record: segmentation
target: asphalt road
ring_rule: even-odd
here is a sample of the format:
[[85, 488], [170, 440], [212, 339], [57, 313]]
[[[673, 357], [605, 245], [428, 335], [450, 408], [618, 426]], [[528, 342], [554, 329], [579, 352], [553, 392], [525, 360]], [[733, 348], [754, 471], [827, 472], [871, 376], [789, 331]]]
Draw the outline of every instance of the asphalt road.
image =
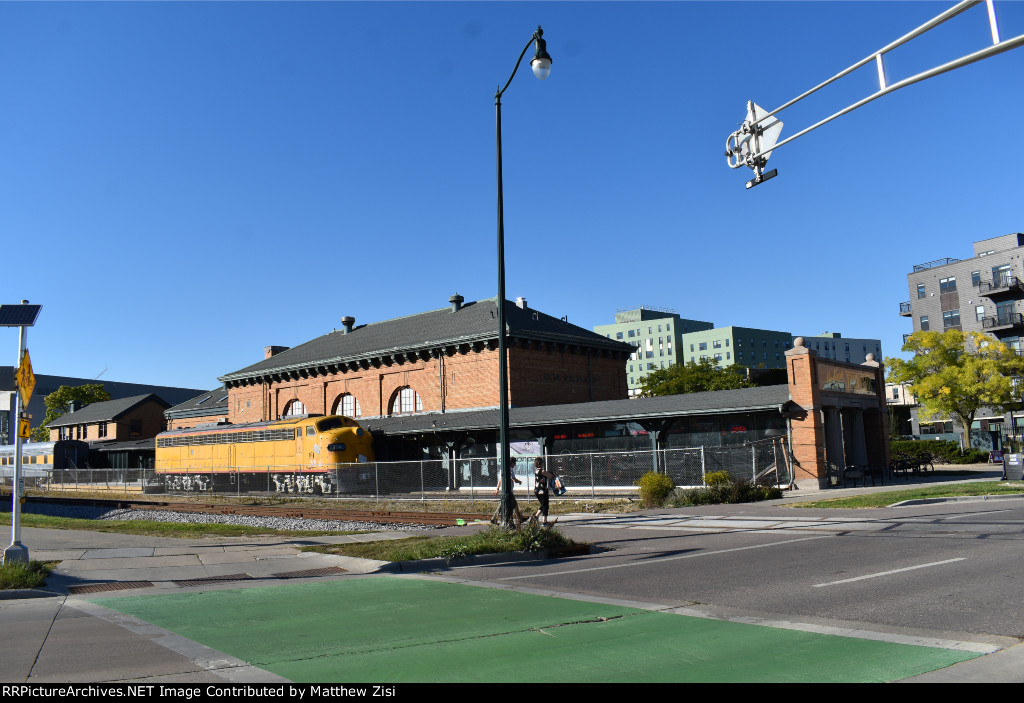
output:
[[543, 563], [517, 563], [459, 569], [459, 577], [564, 592], [697, 608], [719, 617], [734, 614], [776, 622], [798, 620], [835, 627], [911, 633], [928, 637], [981, 640], [1024, 637], [1024, 609], [1016, 607], [1024, 584], [1024, 498], [958, 502], [869, 510], [827, 510], [758, 505], [714, 506], [567, 523], [559, 526], [572, 538], [591, 542], [602, 551], [588, 556]]

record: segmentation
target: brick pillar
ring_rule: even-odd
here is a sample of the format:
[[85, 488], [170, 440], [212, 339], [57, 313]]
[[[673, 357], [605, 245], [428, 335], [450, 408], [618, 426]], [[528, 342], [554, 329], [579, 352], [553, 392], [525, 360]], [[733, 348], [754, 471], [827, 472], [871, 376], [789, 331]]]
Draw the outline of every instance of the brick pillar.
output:
[[785, 352], [791, 402], [798, 407], [791, 410], [789, 419], [792, 435], [792, 450], [794, 465], [794, 479], [798, 488], [815, 490], [827, 487], [827, 468], [825, 460], [825, 439], [816, 369], [816, 353], [806, 347], [802, 336], [794, 340], [794, 347]]
[[878, 411], [864, 411], [864, 431], [868, 462], [869, 466], [888, 467], [890, 460], [889, 435], [889, 410], [885, 396], [885, 388], [884, 365], [875, 360], [874, 354], [868, 354], [862, 366], [874, 368], [875, 372], [876, 395], [878, 400]]

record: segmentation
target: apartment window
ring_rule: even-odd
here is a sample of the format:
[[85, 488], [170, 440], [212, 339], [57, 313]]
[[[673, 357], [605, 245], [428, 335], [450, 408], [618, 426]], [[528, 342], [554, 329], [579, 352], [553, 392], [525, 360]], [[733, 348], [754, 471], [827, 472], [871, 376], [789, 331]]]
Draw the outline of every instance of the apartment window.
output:
[[980, 271], [972, 271], [971, 274], [971, 283], [973, 287], [978, 287], [980, 283]]
[[722, 347], [722, 343], [721, 340], [715, 340], [713, 343], [713, 347], [717, 349]]
[[899, 388], [894, 386], [892, 389], [892, 399], [894, 400], [898, 400], [899, 398]]
[[633, 330], [629, 330], [628, 333], [628, 337], [633, 338], [635, 335]]
[[959, 310], [943, 311], [943, 325], [944, 329], [954, 327], [960, 327], [960, 319]]
[[703, 351], [707, 350], [708, 346], [707, 347], [707, 342], [703, 342], [699, 343], [699, 350]]
[[983, 320], [984, 316], [985, 309], [983, 305], [979, 306], [976, 306], [976, 320], [979, 322]]
[[671, 326], [670, 324], [666, 324], [666, 331], [671, 331]]
[[102, 438], [107, 436], [107, 432], [108, 422], [100, 422], [98, 425], [98, 438]]
[[621, 332], [617, 332], [616, 335], [616, 339], [623, 339], [623, 333]]
[[920, 331], [929, 331], [929, 321], [927, 315], [920, 316]]
[[918, 299], [926, 297], [926, 293], [925, 284], [917, 284], [917, 295]]
[[728, 339], [725, 340], [725, 345], [727, 348], [730, 347], [730, 340]]
[[694, 344], [690, 344], [690, 351], [693, 352], [694, 350]]
[[731, 358], [731, 352], [728, 352], [728, 350], [725, 354], [727, 360], [730, 360]]
[[940, 294], [956, 292], [956, 276], [940, 279]]

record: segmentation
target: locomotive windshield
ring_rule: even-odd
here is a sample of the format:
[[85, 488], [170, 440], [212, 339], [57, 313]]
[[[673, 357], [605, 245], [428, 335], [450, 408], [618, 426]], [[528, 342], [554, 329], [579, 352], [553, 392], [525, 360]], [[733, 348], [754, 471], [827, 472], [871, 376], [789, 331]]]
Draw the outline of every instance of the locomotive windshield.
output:
[[317, 422], [316, 426], [319, 431], [322, 432], [345, 427], [345, 420], [341, 417], [333, 417]]

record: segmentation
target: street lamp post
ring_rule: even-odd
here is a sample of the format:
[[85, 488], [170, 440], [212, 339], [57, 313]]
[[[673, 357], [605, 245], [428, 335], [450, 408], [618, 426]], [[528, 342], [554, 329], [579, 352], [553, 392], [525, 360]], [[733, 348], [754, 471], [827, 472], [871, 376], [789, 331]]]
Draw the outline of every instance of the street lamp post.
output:
[[497, 168], [497, 239], [498, 261], [498, 292], [497, 297], [499, 353], [499, 407], [498, 468], [501, 478], [500, 513], [502, 526], [509, 527], [513, 526], [513, 508], [512, 485], [510, 473], [510, 455], [508, 441], [508, 428], [509, 422], [505, 298], [503, 204], [501, 122], [501, 97], [513, 79], [526, 52], [532, 44], [536, 44], [535, 56], [530, 62], [537, 79], [544, 80], [548, 76], [552, 61], [546, 50], [546, 41], [542, 38], [543, 30], [539, 26], [522, 51], [506, 84], [495, 93]]

